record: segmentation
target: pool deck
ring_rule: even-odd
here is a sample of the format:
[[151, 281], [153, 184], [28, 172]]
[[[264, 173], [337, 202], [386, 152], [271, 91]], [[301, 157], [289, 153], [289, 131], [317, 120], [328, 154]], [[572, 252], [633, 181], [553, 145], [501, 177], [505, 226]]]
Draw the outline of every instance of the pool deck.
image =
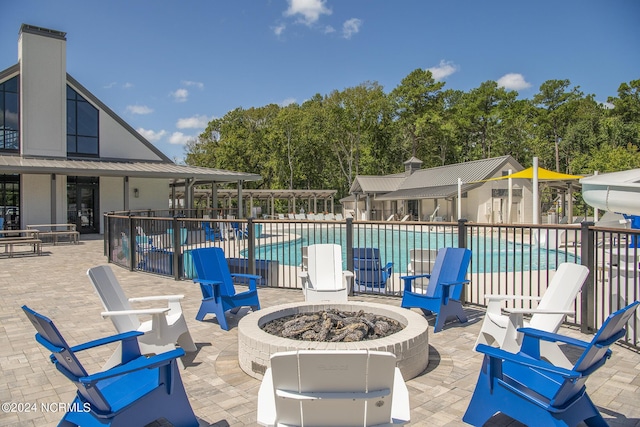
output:
[[[43, 245], [43, 256], [17, 255], [11, 259], [1, 256], [0, 264], [0, 402], [36, 403], [36, 412], [10, 413], [0, 412], [0, 426], [40, 426], [57, 424], [62, 415], [58, 412], [41, 410], [41, 404], [70, 403], [75, 395], [75, 387], [54, 368], [48, 358], [49, 352], [35, 342], [33, 328], [19, 308], [25, 304], [51, 318], [71, 345], [114, 334], [115, 330], [110, 321], [101, 319], [102, 306], [86, 275], [87, 268], [106, 263], [101, 236], [82, 236], [79, 244]], [[204, 322], [194, 320], [201, 298], [199, 287], [190, 281], [180, 281], [112, 266], [128, 297], [154, 295], [185, 294], [182, 305], [189, 328], [199, 351], [185, 355], [182, 376], [192, 407], [202, 426], [255, 426], [257, 397], [260, 382], [246, 374], [239, 368], [237, 357], [237, 319], [247, 312], [243, 309], [238, 316], [230, 316], [231, 331], [222, 331], [216, 321], [209, 318]], [[411, 426], [463, 426], [461, 418], [467, 406], [476, 382], [482, 359], [472, 348], [480, 328], [483, 311], [468, 307], [469, 324], [449, 323], [442, 332], [430, 335], [430, 365], [423, 374], [407, 382], [411, 398]], [[612, 358], [587, 380], [587, 392], [611, 426], [640, 426], [640, 355], [637, 351], [614, 344]], [[262, 307], [303, 300], [301, 290], [265, 288], [259, 291]], [[111, 354], [114, 348], [104, 348], [81, 359], [90, 372], [95, 372]], [[400, 305], [400, 298], [355, 296], [354, 300]], [[521, 426], [508, 417], [496, 416], [486, 426]], [[562, 328], [561, 332], [577, 338], [590, 339], [574, 328]]]

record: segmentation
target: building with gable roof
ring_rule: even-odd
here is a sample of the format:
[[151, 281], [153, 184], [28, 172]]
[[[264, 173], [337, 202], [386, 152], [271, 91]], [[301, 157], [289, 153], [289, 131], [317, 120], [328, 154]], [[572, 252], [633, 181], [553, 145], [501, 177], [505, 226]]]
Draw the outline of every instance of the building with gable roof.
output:
[[501, 177], [525, 169], [512, 157], [508, 155], [494, 158], [467, 162], [426, 169], [421, 168], [423, 162], [414, 157], [404, 162], [405, 172], [382, 176], [357, 176], [350, 187], [350, 196], [341, 200], [343, 210], [352, 212], [357, 219], [385, 220], [390, 218], [401, 219], [409, 215], [414, 220], [437, 221], [455, 221], [460, 218], [482, 223], [532, 223], [532, 197], [532, 183], [526, 180], [513, 180], [509, 196], [509, 180], [486, 181], [492, 178]]
[[129, 125], [68, 73], [66, 67], [66, 33], [30, 25], [23, 24], [19, 32], [18, 63], [0, 72], [0, 215], [5, 221], [5, 228], [21, 229], [30, 224], [76, 223], [81, 234], [103, 232], [102, 212], [143, 209], [167, 210], [172, 187], [181, 182], [186, 190], [185, 207], [192, 207], [192, 191], [194, 183], [203, 182], [211, 184], [231, 182], [238, 183], [239, 195], [244, 181], [256, 181], [261, 179], [260, 175], [232, 171], [177, 165]]

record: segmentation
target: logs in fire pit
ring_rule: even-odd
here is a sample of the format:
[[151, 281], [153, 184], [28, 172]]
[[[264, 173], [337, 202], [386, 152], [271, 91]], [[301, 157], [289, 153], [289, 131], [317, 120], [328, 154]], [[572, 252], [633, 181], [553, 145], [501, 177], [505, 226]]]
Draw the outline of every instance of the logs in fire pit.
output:
[[312, 313], [301, 313], [276, 319], [266, 323], [261, 327], [264, 331], [270, 334], [285, 338], [308, 341], [335, 342], [356, 342], [382, 338], [403, 330], [403, 326], [398, 321], [382, 316], [366, 312], [362, 310], [355, 312], [342, 311], [337, 309], [329, 309]]

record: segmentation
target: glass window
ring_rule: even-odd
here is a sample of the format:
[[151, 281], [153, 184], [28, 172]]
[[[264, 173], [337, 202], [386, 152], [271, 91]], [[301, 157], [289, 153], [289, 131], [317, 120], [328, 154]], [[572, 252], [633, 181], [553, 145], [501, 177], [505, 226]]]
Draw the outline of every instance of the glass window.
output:
[[99, 154], [99, 111], [95, 107], [69, 86], [67, 86], [67, 155], [97, 157]]
[[18, 75], [0, 84], [0, 151], [18, 152], [19, 148], [19, 105], [18, 82]]

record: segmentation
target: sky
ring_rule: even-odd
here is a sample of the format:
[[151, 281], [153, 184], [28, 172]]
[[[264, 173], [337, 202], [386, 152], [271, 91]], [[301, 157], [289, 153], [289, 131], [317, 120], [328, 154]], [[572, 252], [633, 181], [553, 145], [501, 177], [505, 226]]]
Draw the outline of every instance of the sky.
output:
[[518, 93], [520, 98], [532, 98], [546, 80], [565, 79], [602, 103], [616, 94], [619, 84], [640, 78], [640, 0], [482, 0], [165, 0], [0, 0], [0, 71], [17, 63], [18, 32], [22, 23], [67, 32], [67, 72], [174, 161], [183, 162], [186, 142], [197, 137], [212, 118], [220, 118], [233, 109], [305, 102], [317, 93], [323, 95], [367, 82], [378, 82], [388, 94], [415, 68], [429, 69], [436, 80], [445, 82], [445, 88], [468, 91], [489, 80]]

